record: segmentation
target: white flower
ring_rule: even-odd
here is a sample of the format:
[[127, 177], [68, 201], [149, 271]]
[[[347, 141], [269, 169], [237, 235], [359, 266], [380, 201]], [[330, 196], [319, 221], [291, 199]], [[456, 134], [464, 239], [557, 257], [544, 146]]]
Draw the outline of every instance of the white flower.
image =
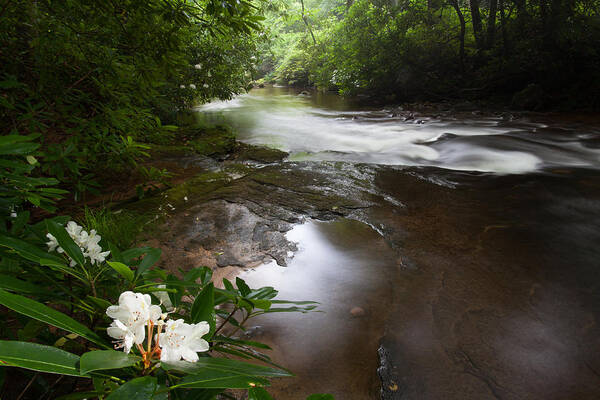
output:
[[196, 85], [195, 84], [191, 84], [188, 86], [192, 89], [196, 89]]
[[212, 75], [210, 71], [207, 73], [208, 78], [209, 77], [213, 76]]
[[60, 253], [62, 253], [62, 248], [59, 247], [59, 244], [57, 240], [52, 234], [49, 233], [45, 235], [49, 240], [46, 244], [48, 247], [48, 252], [51, 252], [57, 249], [57, 248], [61, 250], [56, 250]]
[[[65, 229], [70, 236], [80, 249], [84, 257], [89, 257], [91, 264], [103, 262], [110, 253], [110, 251], [102, 252], [102, 248], [98, 245], [102, 238], [96, 231], [92, 229], [89, 234], [83, 228], [73, 221], [69, 221], [66, 226]], [[46, 243], [49, 248], [48, 251], [50, 252], [55, 250], [59, 253], [64, 253], [64, 249], [60, 247], [58, 241], [52, 234], [48, 233], [46, 236], [50, 241]], [[70, 266], [74, 266], [77, 264], [75, 260], [70, 259]]]
[[201, 337], [205, 335], [210, 331], [209, 324], [205, 321], [194, 324], [185, 324], [182, 318], [176, 321], [170, 320], [166, 322], [165, 332], [159, 334], [158, 341], [161, 348], [161, 361], [166, 362], [172, 362], [179, 361], [182, 357], [185, 361], [192, 362], [196, 362], [199, 358], [196, 352], [203, 352], [209, 350], [208, 342]]
[[110, 254], [110, 251], [108, 251], [102, 252], [102, 248], [97, 245], [92, 247], [88, 247], [87, 251], [83, 253], [84, 256], [90, 258], [91, 265], [92, 264], [101, 263], [105, 261], [106, 257]]
[[107, 329], [107, 334], [117, 340], [117, 348], [123, 348], [126, 353], [129, 352], [133, 344], [142, 344], [145, 338], [145, 327], [149, 321], [157, 323], [161, 313], [160, 307], [156, 305], [152, 305], [150, 295], [128, 291], [120, 294], [118, 306], [111, 306], [107, 308], [106, 314], [115, 320]]
[[203, 83], [203, 88], [209, 88], [209, 85], [205, 83], [204, 85]]
[[202, 68], [202, 64], [199, 63], [199, 64], [194, 65], [194, 68], [198, 70], [200, 70]]
[[[173, 306], [169, 296], [167, 292], [165, 291], [157, 291], [153, 293], [157, 298], [158, 298], [162, 305], [164, 305], [166, 310], [168, 311], [172, 311], [173, 310]], [[157, 288], [166, 288], [166, 285], [162, 284], [157, 286]]]
[[180, 89], [185, 89], [186, 87], [186, 86], [182, 84], [182, 85], [179, 86]]
[[17, 218], [17, 213], [13, 211], [13, 212], [10, 213], [10, 217], [13, 218]]
[[65, 228], [69, 235], [74, 239], [80, 235], [83, 228], [73, 221], [69, 221], [66, 226]]
[[143, 343], [145, 336], [145, 329], [144, 325], [140, 325], [130, 328], [125, 325], [119, 320], [114, 320], [107, 329], [107, 334], [113, 338], [117, 339], [118, 344], [115, 348], [123, 348], [124, 353], [129, 353], [134, 343], [139, 344]]

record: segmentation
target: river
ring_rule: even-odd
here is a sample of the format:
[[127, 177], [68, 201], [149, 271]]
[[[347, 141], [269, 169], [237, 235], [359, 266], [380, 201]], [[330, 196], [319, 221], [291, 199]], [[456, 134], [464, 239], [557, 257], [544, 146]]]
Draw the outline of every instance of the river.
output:
[[[296, 243], [283, 266], [274, 261], [246, 267], [240, 275], [253, 285], [274, 285], [284, 298], [319, 300], [323, 313], [268, 316], [256, 321], [247, 336], [273, 345], [273, 359], [294, 371], [298, 377], [273, 383], [273, 393], [277, 399], [299, 400], [314, 392], [330, 392], [339, 399], [600, 399], [600, 182], [600, 124], [587, 118], [529, 114], [457, 112], [449, 108], [420, 112], [396, 109], [368, 109], [334, 96], [316, 93], [303, 95], [286, 88], [264, 88], [225, 102], [215, 102], [198, 108], [198, 119], [224, 122], [235, 126], [240, 141], [273, 147], [290, 153], [287, 159], [274, 165], [254, 165], [257, 171], [246, 180], [243, 197], [254, 214], [262, 215], [253, 204], [277, 204], [290, 227], [281, 230], [289, 243]], [[317, 194], [332, 199], [330, 203], [310, 203]]]

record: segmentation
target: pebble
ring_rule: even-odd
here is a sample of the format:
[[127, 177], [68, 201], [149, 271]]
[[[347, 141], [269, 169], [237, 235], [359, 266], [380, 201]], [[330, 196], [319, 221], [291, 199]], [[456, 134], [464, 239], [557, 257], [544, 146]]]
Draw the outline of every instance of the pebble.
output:
[[350, 310], [350, 314], [354, 317], [359, 317], [364, 315], [365, 314], [365, 310], [363, 308], [359, 307], [354, 307]]

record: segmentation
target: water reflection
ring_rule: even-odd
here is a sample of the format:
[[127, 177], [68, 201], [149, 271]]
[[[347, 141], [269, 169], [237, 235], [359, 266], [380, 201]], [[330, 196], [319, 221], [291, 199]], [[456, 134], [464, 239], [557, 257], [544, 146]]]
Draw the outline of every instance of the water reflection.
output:
[[341, 220], [332, 223], [310, 222], [296, 227], [288, 233], [288, 239], [298, 243], [299, 250], [287, 268], [279, 267], [274, 263], [260, 267], [241, 276], [252, 286], [275, 286], [280, 292], [279, 298], [319, 300], [321, 313], [299, 314], [276, 314], [262, 317], [254, 322], [262, 328], [252, 330], [255, 339], [267, 342], [274, 347], [273, 359], [283, 364], [297, 374], [296, 378], [276, 383], [272, 392], [276, 398], [289, 400], [302, 399], [315, 392], [329, 392], [341, 399], [363, 399], [377, 397], [379, 383], [376, 373], [378, 340], [383, 335], [384, 321], [387, 315], [387, 305], [391, 300], [390, 277], [394, 276], [395, 264], [393, 253], [381, 237], [369, 227], [357, 221]]
[[286, 88], [260, 88], [229, 101], [211, 103], [197, 108], [214, 121], [222, 120], [236, 127], [241, 140], [251, 144], [266, 145], [290, 152], [293, 160], [325, 160], [397, 165], [436, 166], [456, 170], [504, 173], [526, 173], [546, 168], [571, 166], [596, 168], [600, 167], [600, 150], [596, 144], [600, 139], [600, 129], [587, 127], [583, 130], [576, 126], [559, 126], [554, 123], [521, 119], [516, 121], [495, 117], [458, 119], [451, 116], [412, 116], [408, 113], [364, 109], [335, 95], [315, 93], [310, 96], [301, 96]]

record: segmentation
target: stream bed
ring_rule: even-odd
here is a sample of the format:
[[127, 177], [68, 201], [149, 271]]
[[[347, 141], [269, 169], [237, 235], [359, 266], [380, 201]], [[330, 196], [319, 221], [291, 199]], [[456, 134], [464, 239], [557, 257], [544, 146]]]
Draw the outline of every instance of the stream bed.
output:
[[425, 112], [394, 109], [365, 109], [337, 97], [322, 94], [302, 95], [284, 88], [264, 88], [225, 102], [214, 102], [199, 108], [197, 118], [234, 125], [242, 142], [272, 147], [290, 153], [284, 161], [236, 161], [214, 170], [221, 174], [192, 180], [168, 199], [173, 208], [161, 244], [170, 262], [183, 268], [209, 264], [221, 276], [241, 276], [252, 286], [275, 286], [283, 299], [320, 301], [322, 313], [271, 315], [255, 320], [245, 337], [271, 344], [273, 360], [291, 369], [298, 377], [274, 382], [271, 392], [279, 400], [304, 400], [309, 393], [329, 392], [339, 399], [600, 399], [600, 160], [600, 125], [589, 120], [542, 115], [488, 114], [441, 109]]

